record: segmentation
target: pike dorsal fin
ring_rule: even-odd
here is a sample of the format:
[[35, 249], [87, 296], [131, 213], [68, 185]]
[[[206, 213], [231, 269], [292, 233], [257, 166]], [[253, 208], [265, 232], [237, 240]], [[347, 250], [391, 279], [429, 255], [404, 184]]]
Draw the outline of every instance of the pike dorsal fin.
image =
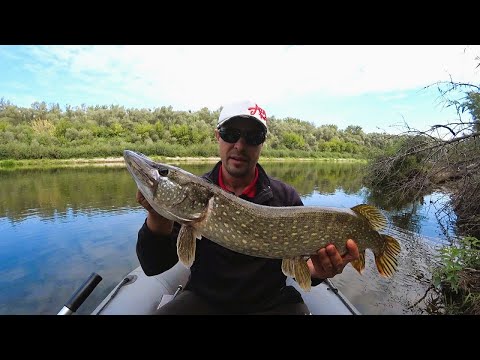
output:
[[375, 207], [370, 205], [365, 204], [361, 204], [351, 208], [351, 210], [361, 215], [366, 218], [366, 219], [370, 224], [374, 230], [379, 231], [383, 229], [387, 226], [387, 221], [384, 215]]

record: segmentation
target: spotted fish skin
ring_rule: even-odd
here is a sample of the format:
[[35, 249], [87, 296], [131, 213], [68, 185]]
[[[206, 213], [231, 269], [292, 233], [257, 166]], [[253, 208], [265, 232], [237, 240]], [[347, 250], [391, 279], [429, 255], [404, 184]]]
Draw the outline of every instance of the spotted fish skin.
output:
[[396, 271], [398, 255], [400, 251], [400, 244], [392, 237], [378, 233], [388, 224], [385, 218], [376, 208], [369, 205], [361, 204], [350, 209], [333, 207], [303, 206], [274, 207], [254, 204], [225, 191], [218, 186], [175, 166], [155, 162], [143, 155], [129, 150], [124, 150], [124, 157], [127, 168], [149, 204], [161, 215], [182, 225], [177, 241], [177, 251], [180, 261], [188, 267], [192, 265], [195, 255], [196, 240], [205, 237], [228, 249], [244, 254], [258, 257], [282, 259], [282, 271], [288, 276], [292, 276], [304, 290], [310, 290], [311, 280], [306, 260], [320, 249], [329, 244], [334, 244], [341, 254], [346, 252], [345, 244], [347, 239], [353, 239], [359, 248], [360, 258], [351, 264], [361, 274], [365, 267], [365, 249], [370, 249], [374, 254], [378, 271], [382, 276], [389, 277]]

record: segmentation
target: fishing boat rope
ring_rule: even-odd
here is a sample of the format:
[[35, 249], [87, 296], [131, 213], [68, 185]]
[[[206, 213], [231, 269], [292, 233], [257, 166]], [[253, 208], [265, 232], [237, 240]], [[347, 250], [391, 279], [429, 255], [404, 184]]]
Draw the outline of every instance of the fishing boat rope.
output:
[[127, 276], [123, 279], [109, 298], [103, 305], [95, 315], [99, 315], [101, 312], [110, 302], [118, 293], [121, 288], [128, 283], [131, 283], [135, 281], [136, 277], [136, 275], [131, 275]]
[[352, 307], [344, 297], [334, 285], [331, 280], [327, 279], [323, 280], [328, 284], [329, 288], [329, 290], [333, 291], [333, 293], [337, 296], [353, 315], [360, 315], [360, 313]]

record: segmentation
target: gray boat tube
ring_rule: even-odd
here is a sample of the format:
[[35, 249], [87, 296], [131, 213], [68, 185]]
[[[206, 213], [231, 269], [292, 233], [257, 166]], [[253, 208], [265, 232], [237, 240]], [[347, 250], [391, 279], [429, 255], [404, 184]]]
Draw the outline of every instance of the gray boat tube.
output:
[[[91, 314], [96, 315], [153, 315], [159, 307], [174, 298], [185, 285], [190, 275], [190, 270], [178, 262], [175, 266], [161, 274], [154, 276], [147, 276], [139, 266], [124, 277], [119, 283], [101, 302]], [[314, 287], [308, 292], [303, 291], [293, 279], [288, 277], [286, 283], [295, 287], [301, 294], [312, 315], [360, 315], [360, 313], [334, 285], [329, 279]]]

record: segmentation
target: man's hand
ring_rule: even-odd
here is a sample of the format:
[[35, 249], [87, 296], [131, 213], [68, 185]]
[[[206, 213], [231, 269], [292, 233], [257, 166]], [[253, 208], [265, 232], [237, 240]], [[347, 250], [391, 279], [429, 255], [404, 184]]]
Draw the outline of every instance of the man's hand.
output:
[[148, 213], [146, 222], [147, 226], [153, 233], [158, 234], [167, 235], [172, 232], [173, 225], [173, 221], [165, 218], [158, 214], [152, 207], [145, 198], [143, 194], [137, 189], [136, 197], [136, 201], [148, 211]]
[[319, 250], [316, 255], [311, 256], [307, 263], [309, 267], [311, 275], [314, 278], [324, 279], [333, 277], [338, 274], [342, 273], [345, 266], [350, 262], [359, 258], [359, 251], [357, 246], [353, 240], [349, 239], [346, 244], [347, 251], [342, 257], [333, 244], [327, 245], [326, 247]]
[[136, 201], [149, 212], [155, 212], [155, 211], [148, 202], [145, 198], [141, 191], [137, 189], [136, 196]]

